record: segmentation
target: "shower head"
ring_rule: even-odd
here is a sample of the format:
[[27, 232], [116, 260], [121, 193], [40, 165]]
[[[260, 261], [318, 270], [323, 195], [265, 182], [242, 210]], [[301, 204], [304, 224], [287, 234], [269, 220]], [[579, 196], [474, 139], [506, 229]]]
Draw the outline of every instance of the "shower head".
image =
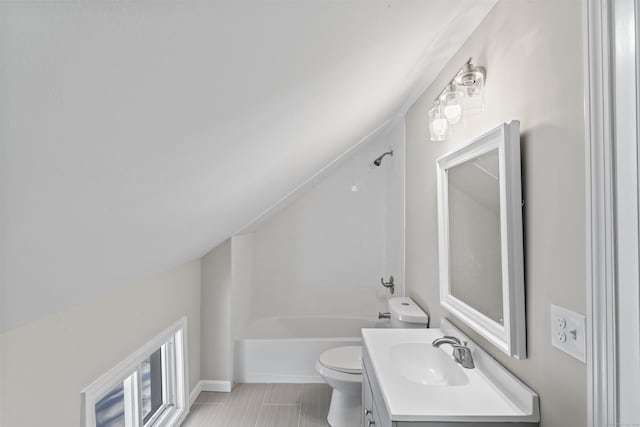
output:
[[389, 151], [384, 153], [373, 161], [373, 164], [378, 167], [381, 165], [382, 161], [383, 158], [387, 155], [393, 156], [393, 150], [391, 150]]

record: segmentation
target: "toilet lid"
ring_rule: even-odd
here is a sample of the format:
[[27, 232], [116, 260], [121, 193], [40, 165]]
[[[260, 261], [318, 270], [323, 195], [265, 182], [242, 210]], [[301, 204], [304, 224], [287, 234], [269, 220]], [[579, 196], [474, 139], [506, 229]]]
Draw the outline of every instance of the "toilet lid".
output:
[[320, 355], [319, 360], [322, 365], [326, 367], [340, 372], [358, 374], [362, 373], [362, 350], [361, 346], [344, 346], [331, 349], [324, 352]]

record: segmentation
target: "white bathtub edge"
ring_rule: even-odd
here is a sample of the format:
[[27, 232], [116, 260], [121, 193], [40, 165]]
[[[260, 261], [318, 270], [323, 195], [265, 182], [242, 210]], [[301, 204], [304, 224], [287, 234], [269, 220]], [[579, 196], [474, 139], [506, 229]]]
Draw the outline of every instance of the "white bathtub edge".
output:
[[274, 374], [245, 374], [240, 380], [239, 382], [248, 383], [290, 383], [294, 384], [317, 383], [324, 383], [324, 380], [319, 376], [280, 375]]

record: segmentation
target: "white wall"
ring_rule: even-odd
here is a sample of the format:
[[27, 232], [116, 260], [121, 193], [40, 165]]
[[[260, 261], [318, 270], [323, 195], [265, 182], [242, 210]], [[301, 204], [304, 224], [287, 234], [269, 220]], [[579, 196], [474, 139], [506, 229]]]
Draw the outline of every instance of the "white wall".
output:
[[231, 274], [232, 278], [231, 301], [232, 312], [231, 315], [231, 332], [233, 339], [239, 338], [245, 328], [250, 323], [253, 304], [252, 292], [253, 278], [253, 234], [244, 234], [231, 237]]
[[[385, 299], [389, 294], [380, 284], [380, 277], [394, 274], [399, 285], [398, 292], [402, 293], [404, 261], [403, 250], [404, 184], [403, 180], [404, 144], [404, 124], [402, 121], [366, 144], [334, 168], [312, 188], [258, 227], [253, 234], [253, 296], [251, 312], [253, 318], [282, 315], [335, 314], [372, 316], [385, 309]], [[385, 157], [380, 168], [372, 165], [374, 159], [390, 148], [394, 148], [394, 157]]]
[[[397, 284], [396, 295], [404, 295], [405, 273], [405, 163], [405, 124], [403, 118], [391, 131], [389, 136], [394, 153], [392, 160], [387, 157], [383, 161], [383, 167], [387, 175], [385, 183], [386, 187], [386, 216], [385, 220], [386, 242], [386, 276], [393, 274]], [[383, 150], [385, 146], [383, 142], [379, 147]]]
[[[407, 114], [407, 212], [406, 255], [407, 293], [430, 311], [435, 325], [446, 314], [439, 308], [436, 182], [435, 162], [438, 157], [503, 122], [517, 119], [521, 121], [521, 141], [523, 190], [526, 207], [524, 213], [527, 332], [528, 360], [514, 360], [471, 331], [464, 330], [510, 370], [541, 395], [542, 427], [582, 427], [586, 425], [586, 369], [584, 364], [552, 347], [550, 342], [549, 305], [553, 303], [584, 314], [586, 305], [585, 280], [585, 188], [584, 161], [585, 157], [581, 1], [505, 0], [498, 3], [428, 89]], [[475, 63], [486, 67], [486, 111], [477, 117], [469, 118], [466, 129], [457, 133], [446, 143], [433, 143], [428, 140], [427, 112], [436, 96], [465, 61], [471, 57]]]
[[187, 316], [189, 380], [191, 389], [200, 380], [200, 260], [183, 265], [83, 305], [6, 332], [0, 336], [0, 345], [4, 345], [4, 359], [1, 365], [0, 399], [3, 403], [0, 413], [0, 424], [13, 427], [67, 427], [80, 425], [81, 391], [91, 383], [183, 316]]
[[232, 314], [231, 299], [232, 276], [231, 271], [231, 239], [227, 240], [207, 254], [202, 259], [202, 294], [201, 298], [202, 320], [202, 348], [201, 371], [203, 380], [232, 381], [233, 359], [233, 354], [231, 330], [231, 318]]

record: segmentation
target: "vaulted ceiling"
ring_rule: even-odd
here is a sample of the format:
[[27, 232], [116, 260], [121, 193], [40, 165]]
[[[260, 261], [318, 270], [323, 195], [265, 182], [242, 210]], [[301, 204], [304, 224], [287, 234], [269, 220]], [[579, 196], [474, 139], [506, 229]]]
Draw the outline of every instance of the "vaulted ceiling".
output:
[[196, 259], [243, 227], [335, 159], [403, 114], [488, 12], [495, 1], [486, 0], [220, 1], [57, 1], [0, 3], [0, 306], [0, 332], [190, 260]]

